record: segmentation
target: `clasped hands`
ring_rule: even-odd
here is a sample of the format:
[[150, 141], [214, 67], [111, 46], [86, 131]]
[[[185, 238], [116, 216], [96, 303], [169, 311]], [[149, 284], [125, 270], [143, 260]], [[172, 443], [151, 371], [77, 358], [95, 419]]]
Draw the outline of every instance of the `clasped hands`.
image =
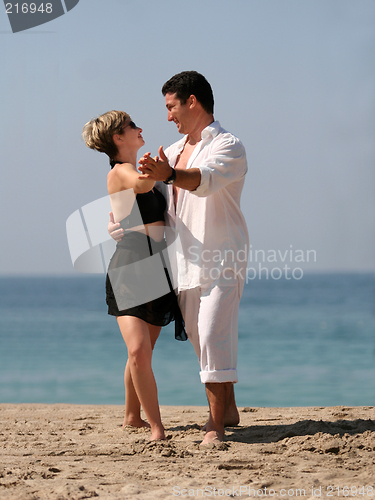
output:
[[163, 150], [163, 146], [159, 146], [159, 155], [152, 158], [150, 152], [146, 153], [139, 161], [139, 170], [143, 173], [139, 177], [139, 179], [151, 179], [155, 181], [164, 181], [170, 177], [172, 173], [172, 167], [170, 167], [168, 160]]

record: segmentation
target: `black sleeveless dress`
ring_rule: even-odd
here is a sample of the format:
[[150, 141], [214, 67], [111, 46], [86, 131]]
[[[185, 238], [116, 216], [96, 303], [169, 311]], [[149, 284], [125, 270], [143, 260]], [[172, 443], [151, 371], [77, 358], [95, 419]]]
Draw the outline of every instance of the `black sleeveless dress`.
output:
[[[144, 225], [159, 221], [164, 221], [164, 213], [166, 206], [165, 197], [155, 188], [147, 193], [137, 194], [132, 210], [128, 217], [120, 221], [121, 227], [125, 230], [123, 239], [117, 243], [116, 250], [110, 261], [106, 278], [106, 302], [108, 306], [108, 314], [115, 316], [132, 316], [137, 317], [152, 325], [164, 326], [175, 320], [175, 339], [180, 340], [187, 340], [183, 319], [168, 271], [167, 253], [162, 251], [166, 249], [166, 240], [157, 242], [145, 234], [138, 231], [131, 231], [132, 227], [139, 226], [139, 214]], [[111, 162], [112, 169], [115, 164], [121, 162]], [[151, 296], [151, 300], [146, 299]]]

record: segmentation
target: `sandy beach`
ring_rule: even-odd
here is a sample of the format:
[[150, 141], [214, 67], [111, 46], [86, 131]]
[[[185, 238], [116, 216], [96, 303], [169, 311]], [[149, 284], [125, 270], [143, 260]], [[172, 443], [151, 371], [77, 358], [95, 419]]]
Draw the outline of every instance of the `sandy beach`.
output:
[[0, 404], [0, 441], [1, 445], [0, 480], [0, 498], [6, 500], [76, 500], [96, 497], [111, 500], [120, 499], [223, 498], [275, 497], [288, 498], [342, 497], [375, 498], [375, 436], [374, 407], [240, 408], [241, 424], [237, 427], [226, 429], [225, 443], [203, 447], [199, 445], [204, 435], [200, 428], [207, 419], [208, 411], [206, 407], [162, 407], [162, 416], [168, 439], [164, 442], [150, 442], [148, 429], [122, 428], [123, 406]]

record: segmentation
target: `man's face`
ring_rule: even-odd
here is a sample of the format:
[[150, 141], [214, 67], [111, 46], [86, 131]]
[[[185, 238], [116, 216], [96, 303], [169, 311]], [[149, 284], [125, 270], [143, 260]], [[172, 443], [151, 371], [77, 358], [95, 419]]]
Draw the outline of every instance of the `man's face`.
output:
[[172, 121], [176, 123], [179, 133], [184, 134], [188, 134], [190, 130], [192, 118], [191, 111], [189, 105], [189, 99], [185, 104], [181, 104], [180, 100], [177, 98], [175, 92], [174, 94], [168, 93], [165, 97], [166, 106], [168, 111], [168, 121]]

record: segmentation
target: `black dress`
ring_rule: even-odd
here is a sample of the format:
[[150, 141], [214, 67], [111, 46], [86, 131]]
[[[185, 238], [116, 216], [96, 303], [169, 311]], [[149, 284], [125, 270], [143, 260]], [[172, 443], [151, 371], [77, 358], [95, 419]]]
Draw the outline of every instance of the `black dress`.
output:
[[106, 278], [106, 300], [108, 307], [108, 314], [115, 316], [135, 316], [152, 325], [164, 326], [175, 320], [175, 339], [180, 340], [187, 340], [184, 323], [175, 293], [168, 272], [167, 253], [162, 251], [166, 249], [166, 243], [164, 239], [159, 242], [155, 241], [147, 235], [138, 231], [131, 231], [132, 227], [139, 225], [139, 213], [144, 224], [160, 221], [164, 221], [164, 213], [166, 206], [165, 198], [156, 188], [146, 193], [137, 194], [132, 211], [129, 216], [120, 221], [121, 227], [125, 230], [123, 239], [117, 243], [116, 250], [110, 261]]

